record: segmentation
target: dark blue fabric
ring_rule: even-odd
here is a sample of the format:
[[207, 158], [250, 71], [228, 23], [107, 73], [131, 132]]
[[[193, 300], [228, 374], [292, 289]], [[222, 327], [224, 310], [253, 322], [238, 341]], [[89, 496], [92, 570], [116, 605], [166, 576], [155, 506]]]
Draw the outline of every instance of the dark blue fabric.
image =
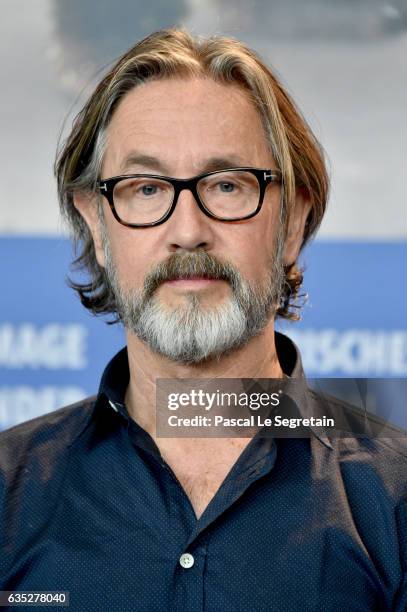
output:
[[[0, 590], [70, 591], [70, 610], [91, 612], [112, 611], [238, 612], [242, 611], [275, 612], [295, 611], [342, 612], [392, 611], [407, 612], [407, 531], [406, 442], [395, 439], [358, 439], [284, 438], [276, 440], [256, 436], [246, 448], [202, 516], [197, 520], [188, 498], [169, 467], [165, 464], [152, 438], [127, 415], [123, 399], [129, 376], [126, 350], [116, 355], [105, 371], [98, 397], [35, 419], [0, 434]], [[298, 375], [301, 367], [293, 345], [280, 336], [278, 343], [279, 357], [286, 373]], [[178, 561], [184, 552], [194, 555], [194, 566], [184, 569]]]

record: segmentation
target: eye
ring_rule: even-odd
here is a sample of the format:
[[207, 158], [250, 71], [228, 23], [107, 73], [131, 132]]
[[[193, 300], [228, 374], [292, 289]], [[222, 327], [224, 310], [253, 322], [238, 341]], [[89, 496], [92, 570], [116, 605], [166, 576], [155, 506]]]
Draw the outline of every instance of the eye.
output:
[[235, 186], [233, 183], [229, 182], [223, 182], [219, 184], [219, 186], [221, 191], [227, 193], [233, 192], [235, 188]]
[[218, 181], [213, 185], [212, 189], [216, 190], [219, 193], [224, 193], [226, 194], [231, 193], [235, 193], [238, 186], [235, 182], [229, 181]]
[[147, 196], [152, 196], [157, 194], [158, 190], [158, 186], [153, 184], [145, 184], [141, 186], [140, 186], [138, 190], [137, 191], [142, 194], [140, 195]]

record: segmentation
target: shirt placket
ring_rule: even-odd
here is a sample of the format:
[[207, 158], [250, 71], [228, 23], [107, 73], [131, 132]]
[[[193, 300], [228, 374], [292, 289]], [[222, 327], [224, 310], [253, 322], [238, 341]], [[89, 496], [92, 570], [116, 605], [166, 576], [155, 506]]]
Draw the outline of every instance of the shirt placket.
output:
[[275, 441], [257, 436], [242, 453], [217, 492], [200, 518], [196, 519], [192, 505], [182, 486], [168, 464], [164, 460], [152, 439], [135, 423], [130, 421], [124, 407], [115, 404], [114, 409], [122, 414], [130, 425], [128, 430], [134, 445], [148, 454], [149, 460], [153, 461], [160, 472], [160, 481], [164, 485], [165, 494], [169, 496], [172, 526], [166, 542], [174, 549], [173, 584], [170, 607], [172, 611], [205, 612], [205, 590], [212, 587], [205, 583], [205, 570], [210, 542], [211, 530], [216, 520], [221, 520], [222, 515], [245, 494], [246, 490], [257, 480], [266, 475], [274, 466], [277, 449]]
[[276, 457], [276, 446], [273, 442], [270, 450], [270, 440], [257, 440], [254, 445], [259, 447], [247, 457], [240, 457], [224, 482], [200, 518], [196, 523], [180, 554], [174, 574], [174, 588], [173, 611], [189, 610], [187, 612], [207, 612], [205, 605], [205, 590], [211, 586], [205, 584], [205, 569], [210, 543], [211, 526], [235, 503], [241, 498], [249, 487], [257, 480], [268, 474], [273, 467]]

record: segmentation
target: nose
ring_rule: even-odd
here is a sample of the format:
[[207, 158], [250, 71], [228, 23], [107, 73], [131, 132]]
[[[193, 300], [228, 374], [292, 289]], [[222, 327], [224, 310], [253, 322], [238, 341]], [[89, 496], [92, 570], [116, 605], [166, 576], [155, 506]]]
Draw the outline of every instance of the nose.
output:
[[213, 233], [215, 221], [206, 216], [199, 207], [192, 192], [187, 189], [183, 189], [179, 195], [175, 210], [171, 217], [166, 223], [167, 227], [168, 244], [170, 251], [176, 251], [180, 249], [189, 250], [200, 248], [208, 251], [213, 246], [214, 233]]

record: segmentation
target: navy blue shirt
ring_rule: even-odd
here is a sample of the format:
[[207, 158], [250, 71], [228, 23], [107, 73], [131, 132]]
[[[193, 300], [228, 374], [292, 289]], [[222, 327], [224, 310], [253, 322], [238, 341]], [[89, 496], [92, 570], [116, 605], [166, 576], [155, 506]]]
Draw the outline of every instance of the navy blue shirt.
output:
[[[307, 438], [262, 438], [257, 434], [245, 449], [198, 521], [188, 498], [150, 436], [128, 416], [123, 400], [129, 377], [127, 354], [125, 348], [106, 367], [98, 396], [27, 422], [0, 434], [0, 590], [25, 591], [69, 591], [71, 611], [164, 612], [238, 612], [242, 611], [275, 612], [313, 611], [334, 612], [407, 611], [407, 456], [405, 440], [390, 438], [323, 438], [314, 433]], [[281, 334], [276, 336], [277, 351], [283, 369], [288, 376], [302, 376], [300, 357], [293, 344]]]

